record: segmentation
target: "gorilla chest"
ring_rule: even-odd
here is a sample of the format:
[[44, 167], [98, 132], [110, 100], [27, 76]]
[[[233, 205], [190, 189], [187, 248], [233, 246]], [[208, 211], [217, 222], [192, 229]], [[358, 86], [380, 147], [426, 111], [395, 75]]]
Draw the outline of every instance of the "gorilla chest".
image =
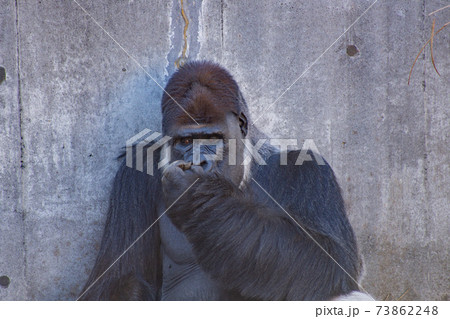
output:
[[169, 216], [165, 215], [160, 218], [159, 222], [162, 251], [162, 258], [163, 278], [161, 296], [161, 300], [219, 300], [224, 299], [224, 292], [216, 283], [212, 281], [206, 273], [198, 265], [191, 245], [183, 233], [178, 230], [171, 222]]
[[186, 264], [191, 263], [195, 261], [195, 256], [191, 245], [184, 234], [177, 229], [172, 223], [167, 215], [165, 215], [160, 218], [159, 222], [161, 243], [163, 249], [165, 254], [174, 262], [178, 264]]

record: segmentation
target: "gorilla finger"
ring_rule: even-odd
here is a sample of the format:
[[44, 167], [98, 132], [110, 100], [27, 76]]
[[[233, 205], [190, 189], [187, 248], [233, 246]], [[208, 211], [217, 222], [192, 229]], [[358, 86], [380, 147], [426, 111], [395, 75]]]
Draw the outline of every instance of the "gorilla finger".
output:
[[191, 168], [193, 164], [190, 162], [183, 162], [185, 163], [181, 163], [177, 165], [180, 168], [185, 171], [190, 169]]
[[180, 177], [185, 175], [185, 173], [180, 167], [171, 165], [164, 169], [164, 170], [162, 174], [163, 178], [165, 178], [168, 180], [172, 181]]
[[194, 174], [199, 175], [204, 175], [205, 172], [204, 171], [203, 167], [202, 167], [198, 165], [192, 165], [191, 169], [189, 170], [192, 171]]
[[185, 161], [181, 160], [178, 160], [174, 161], [165, 166], [165, 169], [163, 170], [174, 168], [172, 167], [177, 167], [181, 164], [186, 163]]

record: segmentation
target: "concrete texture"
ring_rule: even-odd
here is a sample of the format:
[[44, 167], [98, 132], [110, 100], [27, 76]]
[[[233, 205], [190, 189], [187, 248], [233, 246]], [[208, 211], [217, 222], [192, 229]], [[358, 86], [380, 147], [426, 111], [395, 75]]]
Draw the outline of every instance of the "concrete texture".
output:
[[[420, 57], [414, 70], [411, 85], [407, 85], [409, 69], [418, 51], [429, 35], [432, 19], [427, 14], [449, 3], [443, 0], [401, 1], [380, 0], [311, 66], [314, 62], [374, 1], [207, 1], [184, 1], [190, 23], [188, 31], [188, 59], [213, 59], [228, 68], [240, 84], [257, 126], [272, 137], [312, 139], [333, 167], [344, 191], [349, 216], [357, 234], [366, 269], [362, 284], [376, 299], [440, 300], [449, 298], [448, 213], [450, 206], [450, 161], [449, 157], [450, 111], [450, 29], [442, 31], [435, 39], [434, 54], [440, 77], [433, 70], [428, 49]], [[160, 84], [164, 86], [182, 49], [184, 23], [180, 15], [180, 1], [77, 1], [92, 17], [88, 16], [74, 1], [0, 0], [0, 66], [6, 70], [6, 79], [0, 83], [0, 276], [8, 276], [0, 281], [0, 300], [75, 300], [92, 266], [100, 242], [111, 183], [118, 165], [116, 158], [128, 138], [145, 128], [159, 130], [161, 90], [133, 59]], [[437, 27], [450, 20], [448, 9], [436, 15]], [[309, 70], [273, 105], [269, 107], [310, 65]], [[115, 42], [94, 22], [93, 17], [113, 37]], [[115, 41], [127, 50], [127, 55]]]

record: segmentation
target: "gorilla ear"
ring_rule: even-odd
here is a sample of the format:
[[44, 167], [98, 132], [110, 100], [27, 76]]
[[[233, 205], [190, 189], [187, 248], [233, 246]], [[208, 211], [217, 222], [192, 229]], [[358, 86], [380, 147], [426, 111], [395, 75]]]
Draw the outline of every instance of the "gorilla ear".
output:
[[244, 137], [247, 135], [248, 131], [248, 122], [246, 117], [244, 113], [242, 111], [239, 115], [239, 125], [241, 129], [241, 131]]

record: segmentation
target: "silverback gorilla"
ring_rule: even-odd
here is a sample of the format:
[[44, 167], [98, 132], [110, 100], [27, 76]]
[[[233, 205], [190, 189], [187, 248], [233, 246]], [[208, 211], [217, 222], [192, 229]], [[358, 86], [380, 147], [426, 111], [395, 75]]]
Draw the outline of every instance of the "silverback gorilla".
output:
[[[126, 166], [124, 161], [116, 176], [111, 194], [109, 210], [100, 250], [95, 265], [79, 300], [329, 300], [358, 291], [358, 284], [354, 279], [359, 277], [360, 264], [354, 235], [346, 215], [339, 187], [329, 164], [319, 165], [314, 153], [309, 153], [311, 160], [295, 165], [301, 151], [280, 152], [272, 146], [262, 146], [257, 152], [267, 165], [257, 165], [254, 160], [241, 165], [248, 154], [242, 139], [249, 139], [255, 143], [263, 135], [249, 124], [248, 109], [237, 84], [229, 73], [218, 65], [208, 62], [191, 62], [182, 67], [170, 78], [162, 98], [162, 134], [172, 137], [170, 144], [171, 162], [161, 171], [155, 163], [152, 176]], [[228, 160], [212, 160], [205, 155], [215, 153], [212, 147], [201, 147], [199, 163], [193, 159], [193, 139], [214, 139], [223, 141], [223, 154], [228, 154], [232, 147], [236, 154], [236, 166]], [[287, 159], [287, 165], [279, 165], [282, 158]]]

